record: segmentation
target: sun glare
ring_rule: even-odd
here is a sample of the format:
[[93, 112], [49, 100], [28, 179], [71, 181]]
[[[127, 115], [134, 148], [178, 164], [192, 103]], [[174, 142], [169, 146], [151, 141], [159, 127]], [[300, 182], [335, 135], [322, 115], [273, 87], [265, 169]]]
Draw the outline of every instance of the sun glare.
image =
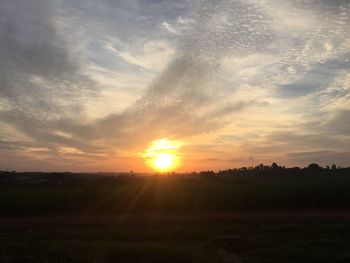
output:
[[174, 156], [170, 154], [165, 153], [161, 153], [157, 155], [153, 161], [154, 165], [160, 170], [165, 170], [170, 168], [173, 164], [174, 160]]
[[148, 148], [144, 152], [143, 156], [145, 159], [147, 164], [154, 170], [161, 172], [167, 172], [171, 171], [175, 169], [179, 166], [180, 162], [180, 155], [178, 150], [182, 144], [177, 141], [173, 141], [166, 139], [160, 139], [152, 142]]

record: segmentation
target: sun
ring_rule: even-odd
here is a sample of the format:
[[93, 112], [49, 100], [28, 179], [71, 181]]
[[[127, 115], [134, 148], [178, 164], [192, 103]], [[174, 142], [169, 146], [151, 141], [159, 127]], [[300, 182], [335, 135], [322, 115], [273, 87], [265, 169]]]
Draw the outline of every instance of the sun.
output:
[[179, 149], [182, 145], [182, 143], [178, 141], [174, 141], [164, 138], [152, 141], [148, 148], [144, 151], [142, 155], [145, 160], [146, 164], [154, 170], [162, 173], [167, 172], [173, 171], [179, 166], [180, 162], [180, 156]]
[[167, 170], [172, 167], [174, 163], [174, 159], [175, 159], [173, 155], [168, 153], [161, 153], [157, 155], [153, 161], [155, 167], [156, 167], [161, 171]]

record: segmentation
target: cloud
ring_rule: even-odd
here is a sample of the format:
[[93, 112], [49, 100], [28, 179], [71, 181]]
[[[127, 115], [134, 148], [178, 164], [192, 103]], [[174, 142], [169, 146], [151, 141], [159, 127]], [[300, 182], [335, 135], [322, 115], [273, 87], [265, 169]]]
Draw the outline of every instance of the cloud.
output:
[[[59, 160], [93, 158], [115, 158], [116, 152], [135, 151], [151, 140], [164, 137], [187, 139], [196, 136], [213, 134], [212, 141], [224, 137], [229, 138], [217, 146], [221, 152], [228, 152], [230, 142], [245, 156], [283, 156], [290, 158], [289, 153], [330, 151], [333, 155], [345, 153], [349, 142], [347, 122], [349, 107], [348, 77], [350, 38], [350, 7], [348, 1], [312, 1], [208, 0], [184, 1], [156, 0], [105, 1], [80, 0], [75, 1], [5, 0], [0, 3], [0, 81], [0, 123], [4, 123], [0, 132], [3, 148], [1, 152], [14, 156], [36, 149], [36, 155]], [[200, 159], [223, 159], [212, 155]], [[235, 159], [245, 161], [244, 156]]]
[[341, 110], [343, 111], [338, 111], [325, 123], [321, 125], [321, 128], [327, 132], [331, 134], [338, 135], [340, 135], [348, 137], [347, 140], [350, 136], [350, 123], [346, 120], [350, 120], [350, 110]]
[[55, 24], [55, 15], [47, 1], [33, 0], [24, 2], [15, 0], [1, 2], [1, 15], [2, 19], [0, 26], [1, 39], [0, 44], [0, 76], [2, 85], [0, 91], [1, 101], [0, 120], [9, 124], [30, 137], [39, 145], [51, 148], [55, 145], [73, 144], [81, 146], [85, 144], [79, 138], [69, 139], [53, 134], [59, 122], [63, 120], [71, 119], [74, 114], [76, 119], [83, 115], [83, 104], [81, 103], [88, 94], [93, 92], [93, 82], [79, 70], [78, 58], [68, 50], [64, 38], [60, 34]]
[[339, 73], [346, 69], [350, 68], [350, 55], [348, 54], [340, 58], [333, 60], [329, 60], [325, 62], [315, 64], [307, 71], [302, 75], [300, 79], [288, 84], [281, 85], [280, 90], [283, 96], [304, 96], [313, 92], [325, 89], [333, 83], [337, 78]]
[[333, 164], [335, 163], [341, 166], [347, 165], [349, 163], [350, 159], [350, 152], [325, 151], [319, 151], [317, 152], [300, 152], [292, 153], [288, 154], [288, 159], [296, 165], [305, 166], [309, 164], [310, 163], [318, 163], [324, 166]]
[[309, 152], [298, 152], [288, 153], [287, 156], [293, 158], [297, 158], [310, 157], [326, 155], [331, 153], [331, 151], [313, 151]]
[[[243, 52], [250, 50], [260, 50], [259, 44], [269, 41], [269, 31], [264, 29], [264, 19], [258, 13], [262, 11], [252, 5], [248, 5], [238, 2], [233, 5], [226, 1], [222, 1], [220, 5], [214, 6], [210, 0], [199, 4], [199, 9], [187, 34], [183, 36], [173, 59], [165, 70], [147, 89], [144, 96], [124, 112], [120, 114], [113, 114], [97, 124], [107, 127], [103, 129], [113, 134], [123, 134], [123, 128], [125, 135], [138, 134], [147, 134], [150, 138], [161, 135], [174, 136], [188, 136], [200, 133], [205, 133], [222, 127], [225, 122], [223, 118], [228, 115], [239, 111], [243, 108], [253, 104], [247, 100], [239, 100], [227, 102], [220, 100], [221, 106], [217, 106], [218, 92], [226, 80], [219, 78], [221, 64], [225, 56], [234, 49]], [[255, 20], [246, 19], [246, 15], [242, 9], [254, 16]], [[251, 38], [253, 32], [261, 32], [256, 36]], [[246, 33], [245, 26], [249, 26], [250, 31]], [[128, 61], [132, 63], [129, 56]]]
[[116, 51], [119, 57], [123, 59], [127, 63], [140, 67], [145, 70], [153, 72], [158, 72], [165, 68], [171, 58], [174, 54], [174, 49], [165, 42], [153, 40], [154, 41], [145, 42], [141, 45], [137, 46], [137, 50], [127, 52], [125, 51], [119, 52], [121, 51]]

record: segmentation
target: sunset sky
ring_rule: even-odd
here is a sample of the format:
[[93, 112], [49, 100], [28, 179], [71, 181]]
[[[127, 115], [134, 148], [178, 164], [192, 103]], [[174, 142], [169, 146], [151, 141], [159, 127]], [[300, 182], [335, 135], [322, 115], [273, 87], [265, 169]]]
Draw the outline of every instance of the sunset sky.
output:
[[276, 163], [288, 166], [303, 166], [315, 161], [322, 165], [350, 166], [350, 0], [117, 0], [0, 0], [0, 170], [35, 171], [128, 171], [145, 172], [153, 169], [147, 161], [158, 141], [169, 141], [172, 154], [179, 159], [176, 171], [208, 170]]

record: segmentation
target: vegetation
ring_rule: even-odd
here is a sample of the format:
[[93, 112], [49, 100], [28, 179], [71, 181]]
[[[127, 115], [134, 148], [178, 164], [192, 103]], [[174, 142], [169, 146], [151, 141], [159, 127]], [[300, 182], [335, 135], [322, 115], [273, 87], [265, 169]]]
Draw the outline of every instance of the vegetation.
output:
[[106, 217], [87, 216], [83, 218], [75, 217], [49, 217], [4, 219], [0, 220], [0, 262], [53, 262], [57, 263], [78, 262], [94, 262], [98, 263], [117, 262], [191, 262], [274, 263], [298, 263], [302, 262], [315, 263], [341, 263], [350, 262], [350, 224], [349, 217], [311, 214], [290, 214], [276, 215], [255, 213], [251, 214], [239, 213], [234, 216], [209, 216], [205, 214], [159, 216], [155, 215], [145, 216], [130, 216], [122, 220], [118, 217]]
[[[0, 209], [2, 216], [23, 215], [74, 213], [79, 212], [112, 214], [162, 212], [194, 212], [278, 209], [350, 209], [350, 178], [349, 169], [323, 169], [314, 165], [304, 169], [287, 169], [273, 165], [272, 167], [260, 166], [254, 169], [228, 170], [215, 173], [209, 171], [196, 174], [162, 176], [126, 177], [99, 176], [89, 177], [74, 177], [74, 174], [51, 174], [45, 176], [53, 180], [42, 180], [40, 184], [27, 182], [22, 184], [15, 180], [11, 183], [2, 184], [0, 192]], [[40, 178], [44, 175], [35, 175]]]
[[0, 262], [95, 262], [99, 263], [116, 262], [223, 262], [244, 263], [350, 262], [348, 248], [350, 244], [350, 213], [345, 212], [350, 208], [350, 179], [349, 168], [332, 167], [327, 169], [314, 164], [304, 168], [285, 168], [274, 164], [270, 166], [260, 165], [256, 167], [226, 170], [217, 172], [209, 171], [199, 173], [145, 176], [131, 174], [107, 174], [32, 173], [0, 172]]

